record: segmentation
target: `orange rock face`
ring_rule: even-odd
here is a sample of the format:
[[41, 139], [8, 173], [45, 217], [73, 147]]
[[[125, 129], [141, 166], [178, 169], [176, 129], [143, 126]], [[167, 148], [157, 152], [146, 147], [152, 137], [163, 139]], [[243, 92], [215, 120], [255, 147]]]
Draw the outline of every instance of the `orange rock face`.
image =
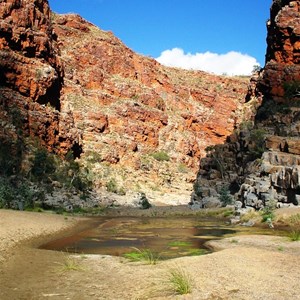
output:
[[[84, 145], [84, 150], [91, 150], [94, 146], [105, 157], [113, 145], [118, 158], [117, 162], [137, 161], [141, 155], [159, 150], [164, 150], [176, 161], [185, 163], [192, 167], [197, 166], [206, 146], [224, 141], [226, 136], [230, 134], [236, 124], [235, 115], [244, 101], [248, 83], [248, 79], [222, 77], [201, 72], [187, 71], [163, 67], [155, 60], [138, 55], [128, 48], [110, 32], [102, 31], [76, 15], [55, 16], [53, 26], [61, 53], [61, 58], [65, 66], [65, 80], [64, 84], [62, 102], [65, 107], [70, 107], [74, 113], [76, 126], [82, 129]], [[85, 142], [86, 138], [93, 143]]]
[[[0, 103], [3, 108], [0, 113], [1, 120], [10, 121], [13, 109], [17, 107], [21, 114], [22, 125], [28, 135], [37, 137], [51, 151], [62, 154], [72, 149], [77, 151], [76, 155], [87, 159], [91, 153], [97, 153], [97, 162], [110, 164], [141, 171], [138, 176], [144, 177], [147, 172], [149, 180], [159, 177], [158, 184], [169, 184], [176, 176], [170, 170], [151, 165], [147, 159], [152, 153], [162, 151], [167, 153], [170, 160], [170, 167], [182, 164], [192, 170], [196, 170], [207, 146], [222, 143], [240, 121], [239, 116], [247, 92], [248, 78], [234, 78], [218, 76], [198, 71], [189, 71], [164, 67], [153, 59], [136, 54], [111, 33], [103, 31], [76, 15], [59, 16], [51, 13], [47, 1], [39, 0], [3, 0], [0, 5], [0, 82], [1, 96]], [[181, 165], [182, 173], [185, 169]]]
[[27, 134], [38, 137], [42, 143], [52, 151], [64, 154], [71, 149], [74, 144], [79, 142], [79, 134], [74, 127], [72, 115], [60, 114], [60, 93], [63, 81], [63, 68], [58, 54], [58, 50], [51, 24], [51, 15], [47, 0], [29, 1], [6, 0], [1, 2], [0, 9], [0, 77], [1, 103], [6, 111], [3, 115], [9, 122], [11, 112], [17, 109]]
[[300, 36], [300, 1], [273, 1], [271, 9], [271, 17], [267, 24], [268, 31], [267, 44], [266, 63], [259, 88], [263, 93], [265, 97], [272, 98], [279, 101], [284, 101], [285, 95], [284, 85], [294, 82], [300, 82], [300, 69], [299, 65], [300, 61], [300, 44], [299, 40]]
[[245, 122], [239, 126], [238, 130], [227, 139], [226, 143], [216, 146], [210, 150], [207, 156], [201, 160], [200, 167], [194, 187], [194, 192], [191, 199], [197, 206], [206, 207], [210, 200], [214, 204], [213, 197], [221, 193], [221, 186], [228, 186], [236, 201], [236, 206], [242, 208], [250, 206], [256, 209], [260, 209], [265, 206], [270, 207], [276, 203], [276, 207], [281, 207], [300, 204], [299, 186], [300, 170], [299, 166], [300, 144], [299, 134], [300, 130], [300, 110], [299, 106], [300, 94], [300, 54], [299, 50], [300, 32], [300, 1], [282, 0], [273, 0], [270, 19], [267, 24], [268, 28], [266, 63], [264, 69], [251, 78], [248, 93], [246, 99], [247, 103], [243, 112]]

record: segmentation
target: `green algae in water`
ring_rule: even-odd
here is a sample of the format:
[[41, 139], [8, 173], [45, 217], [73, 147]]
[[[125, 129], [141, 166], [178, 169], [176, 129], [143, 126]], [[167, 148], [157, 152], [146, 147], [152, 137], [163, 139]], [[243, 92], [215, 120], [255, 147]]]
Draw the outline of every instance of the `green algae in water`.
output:
[[187, 256], [197, 256], [204, 255], [209, 253], [210, 252], [206, 249], [205, 249], [192, 248], [188, 250], [188, 252]]
[[169, 243], [168, 242], [168, 246], [173, 247], [189, 247], [193, 244], [191, 242], [183, 241], [173, 241]]
[[177, 250], [180, 255], [183, 256], [194, 256], [203, 255], [208, 253], [210, 252], [206, 249], [198, 248], [194, 248], [193, 243], [188, 241], [173, 241], [168, 243], [169, 248], [168, 252], [170, 252], [173, 250], [171, 249]]

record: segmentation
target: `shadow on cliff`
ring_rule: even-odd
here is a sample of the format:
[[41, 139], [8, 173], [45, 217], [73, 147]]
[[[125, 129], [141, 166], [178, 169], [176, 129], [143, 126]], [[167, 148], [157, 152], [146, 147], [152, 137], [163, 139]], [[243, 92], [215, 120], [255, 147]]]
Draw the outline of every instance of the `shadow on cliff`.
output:
[[194, 192], [192, 196], [192, 202], [199, 202], [204, 207], [216, 205], [220, 205], [219, 199], [222, 189], [226, 188], [235, 200], [240, 202], [241, 207], [252, 207], [259, 210], [274, 200], [279, 207], [300, 204], [300, 186], [299, 177], [300, 171], [299, 130], [300, 116], [298, 95], [294, 92], [300, 87], [294, 82], [286, 82], [283, 88], [285, 92], [280, 102], [266, 93], [261, 98], [260, 104], [254, 112], [252, 121], [242, 122], [227, 139], [225, 143], [216, 145], [206, 148], [207, 156], [201, 159], [199, 171], [194, 186]]

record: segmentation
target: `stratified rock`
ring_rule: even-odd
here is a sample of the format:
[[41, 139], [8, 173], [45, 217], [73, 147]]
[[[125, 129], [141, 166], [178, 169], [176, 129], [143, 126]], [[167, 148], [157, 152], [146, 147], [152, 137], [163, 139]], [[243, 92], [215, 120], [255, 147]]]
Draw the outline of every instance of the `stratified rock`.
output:
[[266, 147], [267, 149], [271, 149], [275, 151], [280, 151], [293, 154], [300, 155], [300, 141], [299, 137], [291, 137], [273, 136], [269, 136], [267, 137], [266, 138]]
[[[2, 113], [1, 118], [10, 121], [18, 114], [18, 125], [26, 134], [37, 138], [51, 151], [65, 155], [75, 145], [79, 145], [80, 137], [74, 125], [73, 113], [60, 113], [61, 104], [60, 99], [60, 93], [63, 82], [64, 71], [60, 58], [55, 35], [52, 28], [50, 8], [47, 1], [39, 0], [34, 1], [30, 0], [19, 1], [15, 0], [1, 0], [0, 11], [0, 86]], [[12, 129], [8, 135], [15, 136]]]
[[265, 97], [280, 101], [282, 101], [285, 95], [284, 90], [284, 84], [295, 81], [300, 81], [300, 40], [300, 1], [283, 0], [283, 1], [274, 0], [271, 9], [271, 17], [267, 24], [268, 33], [267, 42], [266, 64], [262, 75], [259, 82], [259, 88], [263, 93]]
[[[248, 79], [216, 76], [199, 71], [189, 71], [164, 67], [154, 59], [136, 54], [111, 33], [101, 30], [77, 15], [53, 15], [53, 26], [61, 53], [60, 57], [65, 66], [65, 80], [61, 96], [62, 110], [69, 109], [73, 112], [75, 126], [81, 130], [83, 143], [84, 160], [93, 152], [97, 152], [99, 157], [99, 165], [94, 165], [94, 173], [103, 174], [103, 164], [109, 164], [110, 173], [130, 189], [135, 185], [142, 185], [142, 191], [150, 183], [170, 193], [174, 192], [174, 186], [181, 186], [179, 190], [191, 189], [191, 182], [199, 163], [199, 159], [205, 155], [204, 149], [209, 145], [223, 143], [240, 120], [236, 115], [240, 110], [246, 94]], [[162, 151], [168, 155], [169, 163], [163, 163], [152, 158], [151, 154]], [[177, 169], [179, 165], [184, 165], [187, 171], [180, 174]], [[126, 172], [126, 181], [119, 176], [120, 172]], [[99, 178], [106, 175], [98, 175]]]
[[251, 80], [246, 99], [247, 107], [244, 111], [244, 119], [252, 121], [254, 116], [255, 122], [244, 123], [235, 133], [228, 137], [226, 143], [210, 150], [206, 158], [201, 160], [199, 175], [197, 181], [212, 187], [227, 183], [235, 197], [243, 207], [250, 206], [258, 210], [274, 201], [278, 202], [298, 204], [300, 192], [300, 174], [299, 170], [300, 158], [300, 111], [299, 107], [300, 91], [300, 1], [273, 0], [270, 19], [267, 23], [268, 32], [267, 43], [266, 64], [263, 70], [254, 76]]
[[[120, 163], [125, 162], [131, 164], [141, 156], [159, 150], [164, 150], [177, 161], [183, 162], [192, 167], [197, 166], [200, 157], [204, 155], [204, 148], [208, 145], [223, 142], [233, 129], [237, 121], [234, 117], [234, 113], [240, 109], [240, 105], [244, 100], [245, 92], [247, 88], [247, 80], [210, 75], [204, 72], [196, 71], [188, 71], [163, 67], [156, 60], [136, 54], [128, 48], [110, 32], [103, 31], [76, 15], [54, 15], [54, 30], [58, 38], [62, 59], [65, 65], [66, 80], [62, 93], [64, 105], [70, 107], [74, 113], [76, 125], [83, 130], [84, 152], [96, 148], [104, 158], [113, 146]], [[130, 149], [132, 142], [136, 144], [136, 154], [123, 148]]]

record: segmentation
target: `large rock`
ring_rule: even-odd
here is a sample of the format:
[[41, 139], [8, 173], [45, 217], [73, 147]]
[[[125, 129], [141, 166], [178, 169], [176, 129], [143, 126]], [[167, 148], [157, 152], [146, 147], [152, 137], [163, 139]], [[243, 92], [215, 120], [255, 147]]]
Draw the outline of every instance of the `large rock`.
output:
[[[16, 138], [20, 128], [25, 135], [36, 138], [51, 151], [64, 155], [73, 149], [75, 157], [80, 157], [82, 165], [93, 171], [89, 173], [97, 183], [97, 187], [102, 187], [112, 178], [117, 179], [119, 185], [127, 189], [144, 190], [148, 185], [147, 196], [150, 189], [158, 194], [191, 191], [192, 179], [198, 167], [199, 159], [205, 155], [205, 149], [208, 145], [223, 143], [240, 121], [239, 114], [247, 89], [248, 79], [213, 75], [198, 71], [189, 71], [164, 67], [153, 59], [136, 54], [110, 32], [103, 31], [78, 16], [73, 14], [60, 16], [52, 13], [46, 0], [3, 0], [0, 6], [0, 87], [1, 91], [0, 103], [4, 109], [0, 111], [0, 118], [7, 126], [0, 134]], [[165, 162], [152, 157], [156, 153], [168, 154]], [[18, 126], [9, 126], [15, 118], [17, 108], [20, 117]]]
[[[205, 154], [204, 148], [209, 145], [224, 142], [226, 138], [232, 131], [237, 121], [233, 114], [239, 110], [244, 99], [247, 88], [247, 80], [210, 75], [199, 71], [188, 71], [163, 67], [156, 60], [136, 54], [126, 46], [110, 32], [103, 31], [76, 15], [55, 15], [53, 25], [61, 51], [61, 58], [66, 66], [65, 72], [67, 80], [62, 91], [63, 102], [74, 111], [76, 125], [83, 130], [83, 139], [87, 138], [96, 143], [84, 142], [84, 150], [96, 149], [106, 157], [107, 148], [111, 148], [112, 144], [121, 164], [125, 162], [131, 164], [142, 155], [161, 150], [168, 152], [175, 161], [184, 163], [191, 167], [195, 168], [198, 164], [200, 157]], [[138, 152], [124, 151], [124, 147], [130, 148], [131, 143], [136, 143]]]
[[[11, 0], [1, 1], [0, 14], [0, 33], [2, 38], [0, 40], [0, 51], [1, 77], [5, 85], [36, 101], [46, 104], [48, 102], [59, 109], [59, 88], [62, 82], [63, 72], [63, 67], [57, 54], [58, 50], [52, 30], [50, 10], [47, 1], [40, 0], [36, 1], [24, 0], [26, 1]], [[50, 99], [55, 97], [58, 99]]]
[[275, 151], [280, 151], [293, 154], [300, 155], [300, 141], [299, 137], [289, 137], [277, 136], [271, 135], [273, 136], [268, 136], [266, 139], [266, 147], [267, 149], [271, 149]]

